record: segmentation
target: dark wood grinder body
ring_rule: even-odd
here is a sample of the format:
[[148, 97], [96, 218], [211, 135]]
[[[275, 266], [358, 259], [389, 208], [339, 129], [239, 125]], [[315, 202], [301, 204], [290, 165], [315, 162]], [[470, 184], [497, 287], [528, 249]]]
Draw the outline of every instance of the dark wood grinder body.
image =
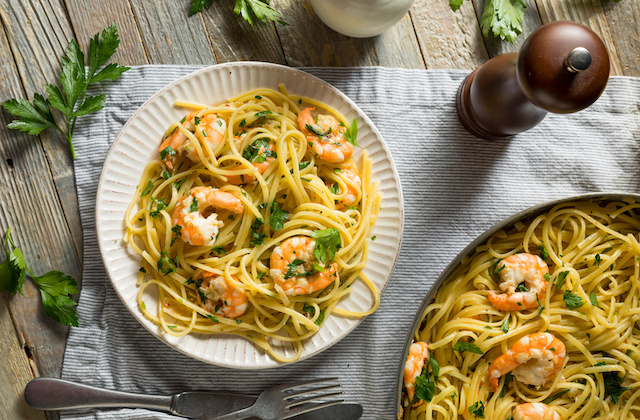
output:
[[459, 88], [456, 105], [460, 121], [475, 136], [486, 139], [499, 139], [509, 137], [532, 128], [542, 121], [548, 112], [561, 113], [577, 112], [591, 105], [603, 92], [608, 80], [610, 65], [608, 53], [603, 43], [597, 35], [587, 27], [574, 22], [560, 21], [542, 26], [529, 36], [518, 53], [503, 54], [493, 58], [467, 76]]

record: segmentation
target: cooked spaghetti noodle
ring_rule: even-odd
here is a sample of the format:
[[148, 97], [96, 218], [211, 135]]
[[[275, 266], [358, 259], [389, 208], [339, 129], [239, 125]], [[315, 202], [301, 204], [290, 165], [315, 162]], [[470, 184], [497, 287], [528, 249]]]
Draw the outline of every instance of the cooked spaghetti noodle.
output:
[[[418, 392], [411, 402], [403, 392], [404, 419], [467, 419], [480, 418], [495, 419], [524, 418], [514, 414], [516, 407], [526, 403], [545, 403], [563, 419], [640, 419], [640, 322], [640, 291], [638, 285], [640, 273], [640, 204], [619, 202], [582, 201], [557, 205], [546, 213], [497, 233], [467, 256], [443, 284], [424, 313], [423, 321], [414, 337], [414, 341], [428, 343], [429, 351], [418, 386], [434, 383], [433, 392]], [[538, 387], [525, 384], [510, 374], [502, 375], [494, 393], [488, 374], [491, 364], [523, 337], [545, 332], [553, 335], [566, 346], [566, 356], [558, 368], [560, 372]], [[548, 286], [545, 295], [532, 308], [506, 312], [496, 309], [489, 300], [489, 291], [499, 291], [498, 272], [507, 257], [521, 253], [538, 254], [548, 263], [549, 273], [544, 279]], [[560, 418], [550, 412], [545, 415], [537, 414], [526, 419]], [[526, 369], [538, 369], [528, 363]]]
[[[349, 317], [363, 317], [375, 311], [379, 304], [379, 292], [371, 280], [362, 272], [367, 259], [369, 237], [380, 207], [381, 197], [372, 178], [372, 163], [363, 149], [360, 168], [351, 157], [338, 162], [325, 161], [312, 148], [311, 134], [297, 125], [303, 103], [335, 118], [341, 123], [338, 131], [355, 136], [357, 132], [335, 109], [310, 98], [292, 97], [281, 85], [280, 92], [270, 89], [256, 89], [232, 98], [228, 103], [213, 107], [181, 102], [176, 104], [196, 111], [169, 127], [163, 138], [160, 157], [147, 165], [125, 217], [126, 231], [124, 239], [142, 258], [138, 298], [140, 310], [167, 334], [180, 336], [191, 333], [212, 334], [235, 334], [251, 341], [279, 361], [290, 362], [300, 358], [304, 341], [319, 331], [324, 318], [332, 314]], [[335, 307], [351, 290], [350, 286], [357, 280], [363, 281], [373, 294], [373, 306], [366, 312], [349, 311]], [[284, 273], [274, 270], [272, 253], [282, 253], [286, 243], [298, 244], [301, 240], [291, 238], [307, 238], [313, 252], [305, 261], [296, 258], [284, 267]], [[147, 310], [143, 297], [148, 287], [157, 288], [159, 299], [157, 314]], [[328, 282], [313, 287], [315, 278]], [[293, 281], [297, 289], [285, 289]], [[322, 129], [312, 123], [314, 132]]]

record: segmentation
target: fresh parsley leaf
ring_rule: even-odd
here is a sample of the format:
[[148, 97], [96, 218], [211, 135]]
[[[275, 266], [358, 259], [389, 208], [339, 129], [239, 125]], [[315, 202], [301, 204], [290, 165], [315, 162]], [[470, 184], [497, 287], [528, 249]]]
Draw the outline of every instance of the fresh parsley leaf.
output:
[[175, 156], [176, 154], [175, 150], [170, 146], [167, 146], [166, 148], [161, 151], [160, 152], [160, 156], [162, 160], [165, 160], [167, 155], [171, 156]]
[[450, 0], [450, 6], [453, 11], [457, 11], [459, 7], [461, 7], [463, 0]]
[[272, 111], [266, 110], [262, 111], [260, 111], [255, 113], [255, 119], [264, 118], [269, 115], [272, 114]]
[[356, 118], [354, 118], [351, 123], [350, 127], [347, 128], [344, 134], [346, 140], [350, 143], [355, 146], [357, 146], [357, 135], [358, 131], [357, 122]]
[[172, 246], [176, 240], [177, 238], [181, 236], [181, 232], [182, 226], [180, 225], [176, 225], [171, 229], [176, 235], [172, 240], [170, 246]]
[[256, 20], [266, 22], [267, 20], [276, 21], [281, 24], [286, 25], [288, 24], [281, 20], [281, 15], [269, 5], [269, 0], [235, 0], [234, 13], [236, 16], [240, 16], [252, 26]]
[[332, 261], [337, 251], [342, 247], [342, 243], [340, 233], [336, 228], [327, 228], [329, 229], [319, 230], [311, 232], [311, 237], [316, 238], [316, 244], [314, 250], [314, 257], [323, 264], [325, 264]]
[[508, 387], [509, 383], [513, 381], [514, 377], [514, 375], [510, 373], [507, 373], [505, 376], [505, 380], [499, 396], [501, 398], [503, 398], [505, 396], [508, 389]]
[[561, 289], [569, 272], [567, 271], [563, 271], [558, 274], [556, 283], [555, 287], [556, 291]]
[[501, 325], [501, 329], [505, 334], [508, 333], [509, 329], [509, 319], [507, 318], [506, 317]]
[[271, 214], [269, 223], [271, 227], [276, 231], [282, 230], [286, 221], [289, 217], [289, 213], [280, 208], [277, 202], [274, 200], [271, 206]]
[[302, 310], [304, 315], [308, 318], [312, 318], [315, 313], [315, 309], [313, 306], [306, 303], [303, 306]]
[[548, 397], [542, 401], [542, 403], [547, 404], [548, 404], [554, 401], [571, 390], [572, 389], [565, 389], [553, 395]]
[[596, 254], [594, 259], [595, 259], [596, 264], [599, 266], [600, 266], [602, 260], [601, 259], [600, 254]]
[[317, 319], [314, 322], [315, 324], [319, 326], [323, 323], [325, 316], [325, 310], [323, 309], [321, 309]]
[[484, 36], [489, 36], [489, 33], [504, 40], [514, 43], [517, 36], [522, 33], [522, 21], [524, 17], [524, 8], [527, 8], [526, 0], [486, 0], [481, 20], [481, 26]]
[[529, 291], [524, 284], [525, 283], [521, 283], [516, 287], [515, 291], [518, 292], [527, 292]]
[[[32, 135], [37, 135], [45, 129], [51, 127], [61, 132], [67, 140], [74, 159], [73, 135], [77, 118], [84, 115], [95, 112], [103, 108], [106, 98], [105, 94], [86, 97], [87, 88], [92, 84], [107, 79], [114, 80], [130, 68], [111, 63], [98, 72], [99, 68], [105, 64], [115, 52], [120, 43], [115, 24], [103, 30], [101, 36], [97, 33], [90, 41], [88, 73], [85, 69], [85, 56], [74, 39], [69, 43], [61, 60], [62, 66], [59, 78], [60, 87], [50, 84], [46, 85], [45, 90], [49, 96], [46, 100], [41, 94], [35, 94], [33, 104], [23, 99], [10, 99], [1, 104], [7, 111], [18, 118], [7, 125], [8, 128], [25, 131]], [[57, 109], [65, 117], [65, 129], [59, 127], [52, 113], [52, 108]]]
[[601, 309], [602, 309], [598, 303], [596, 294], [594, 293], [596, 292], [591, 292], [590, 295], [590, 301], [592, 305]]
[[[23, 254], [16, 246], [10, 236], [11, 228], [6, 231], [5, 242], [5, 251], [8, 259], [0, 265], [0, 291], [6, 291], [14, 296], [18, 292], [22, 293], [22, 289], [27, 270], [40, 290], [44, 308], [47, 315], [56, 321], [71, 326], [79, 326], [75, 308], [76, 304], [69, 296], [78, 292], [76, 281], [71, 277], [59, 271], [51, 271], [41, 276], [35, 276], [28, 268]], [[8, 249], [10, 244], [12, 249]]]
[[205, 9], [208, 9], [213, 4], [213, 0], [192, 0], [191, 3], [189, 13], [189, 17], [190, 17]]
[[269, 144], [268, 139], [262, 138], [255, 141], [251, 144], [246, 147], [243, 152], [243, 157], [250, 162], [262, 163], [266, 161], [268, 157], [275, 157], [277, 156], [275, 152], [269, 149]]
[[435, 384], [426, 374], [426, 368], [422, 374], [416, 377], [415, 394], [415, 398], [426, 401], [426, 402], [430, 402], [435, 394]]
[[314, 272], [324, 272], [326, 268], [316, 262], [313, 262], [312, 264], [312, 268]]
[[472, 415], [477, 418], [485, 418], [485, 407], [483, 401], [477, 401], [472, 405], [468, 408], [469, 414]]
[[206, 317], [210, 320], [214, 322], [218, 323], [219, 321], [218, 317], [213, 315], [208, 315], [207, 313]]
[[538, 306], [539, 311], [537, 315], [539, 317], [545, 308], [546, 307], [541, 306], [541, 304], [539, 300], [539, 296], [537, 292], [536, 294], [536, 298]]
[[540, 258], [546, 262], [547, 264], [551, 264], [553, 262], [552, 261], [546, 248], [544, 245], [541, 245], [537, 247], [540, 252]]
[[148, 182], [148, 183], [144, 190], [142, 191], [141, 196], [142, 197], [143, 197], [149, 194], [151, 191], [154, 185], [153, 181], [150, 178]]
[[194, 212], [198, 211], [198, 201], [196, 197], [193, 197], [192, 203], [190, 207], [190, 212]]
[[459, 341], [453, 346], [453, 350], [461, 352], [466, 351], [477, 354], [484, 354], [484, 352], [476, 345], [475, 344], [470, 342]]
[[299, 259], [294, 259], [294, 261], [289, 264], [288, 265], [288, 271], [285, 273], [284, 278], [285, 280], [295, 276], [302, 275], [297, 273], [296, 274], [296, 270], [300, 265], [304, 264], [304, 261]]
[[250, 244], [255, 247], [256, 247], [263, 244], [264, 243], [264, 239], [267, 235], [262, 233], [258, 233], [254, 231], [251, 232], [251, 237]]
[[580, 296], [571, 292], [567, 290], [566, 290], [563, 296], [564, 301], [567, 308], [573, 310], [582, 307], [585, 303], [581, 298]]
[[439, 369], [440, 369], [439, 365], [437, 361], [433, 355], [431, 355], [430, 358], [429, 363], [430, 361], [431, 370], [434, 376], [434, 380], [438, 382], [439, 376]]
[[620, 378], [616, 372], [607, 372], [602, 374], [603, 376], [605, 388], [605, 396], [611, 396], [611, 399], [614, 404], [618, 404], [620, 395], [628, 390], [633, 389], [630, 387], [622, 387]]
[[164, 275], [170, 274], [176, 270], [177, 265], [176, 261], [168, 257], [168, 253], [166, 251], [162, 251], [161, 256], [157, 263], [157, 267], [158, 271]]
[[212, 249], [212, 251], [217, 255], [226, 255], [227, 253], [226, 248], [225, 250], [224, 246], [217, 246]]
[[[5, 243], [4, 247], [7, 258], [0, 266], [0, 291], [5, 291], [14, 296], [19, 291], [22, 295], [22, 290], [26, 273], [26, 262], [21, 250], [16, 247], [10, 235], [11, 231], [10, 227], [5, 234]], [[11, 251], [9, 248], [9, 244], [11, 244]]]
[[78, 293], [76, 281], [71, 277], [59, 271], [51, 271], [39, 277], [33, 277], [33, 279], [39, 287], [45, 311], [51, 318], [58, 322], [71, 326], [78, 326], [78, 320], [75, 308], [76, 302], [71, 299], [70, 295]]

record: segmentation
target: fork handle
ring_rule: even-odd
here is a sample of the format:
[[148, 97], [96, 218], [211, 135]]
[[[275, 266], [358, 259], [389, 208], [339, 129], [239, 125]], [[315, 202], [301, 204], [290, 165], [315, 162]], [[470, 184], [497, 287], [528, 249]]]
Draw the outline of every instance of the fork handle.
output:
[[30, 381], [25, 388], [24, 395], [26, 401], [31, 407], [42, 410], [54, 410], [99, 407], [112, 407], [145, 408], [172, 412], [173, 396], [157, 396], [124, 392], [101, 388], [56, 378], [37, 378]]

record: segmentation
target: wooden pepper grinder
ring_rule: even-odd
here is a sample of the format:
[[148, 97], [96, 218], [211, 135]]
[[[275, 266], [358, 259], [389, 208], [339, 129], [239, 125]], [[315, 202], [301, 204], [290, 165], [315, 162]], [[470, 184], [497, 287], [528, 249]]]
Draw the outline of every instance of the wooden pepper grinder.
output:
[[475, 136], [489, 140], [506, 138], [527, 130], [541, 122], [548, 112], [561, 113], [573, 113], [588, 107], [601, 95], [608, 81], [610, 66], [609, 56], [603, 42], [592, 30], [576, 22], [560, 21], [544, 25], [532, 33], [523, 44], [519, 53], [509, 53], [496, 56], [470, 74], [460, 86], [457, 98], [457, 110], [461, 123]]

